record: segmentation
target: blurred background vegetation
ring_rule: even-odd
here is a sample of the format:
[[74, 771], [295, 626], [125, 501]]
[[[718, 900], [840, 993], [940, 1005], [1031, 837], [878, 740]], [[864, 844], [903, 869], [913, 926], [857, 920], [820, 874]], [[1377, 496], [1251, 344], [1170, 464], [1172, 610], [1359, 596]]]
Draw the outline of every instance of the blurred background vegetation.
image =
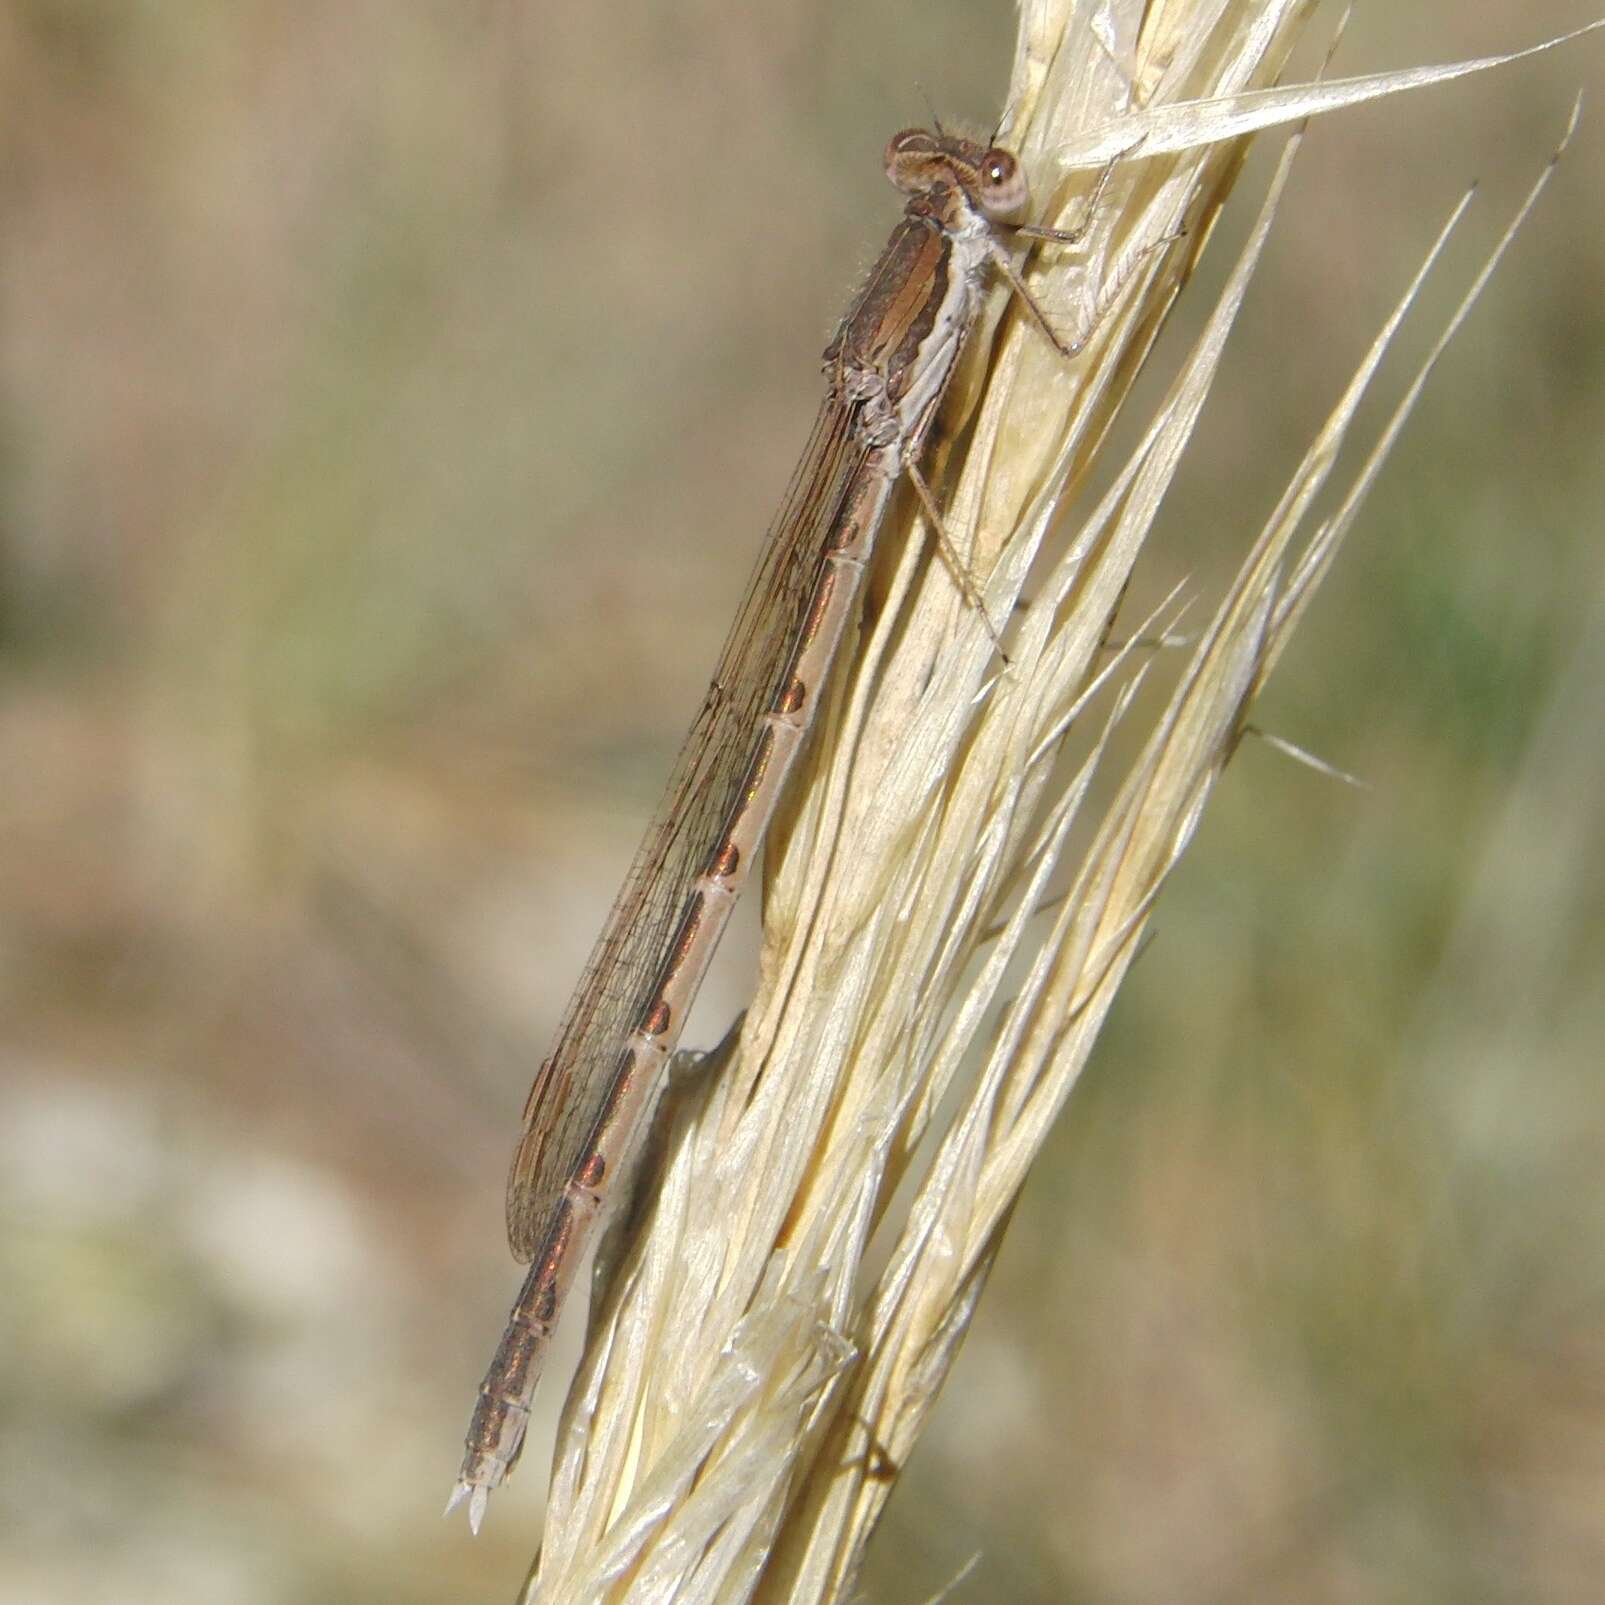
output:
[[[941, 116], [989, 127], [1005, 85], [1014, 17], [1007, 0], [757, 7], [448, 0], [306, 6], [10, 0], [0, 18], [0, 960], [1, 1597], [13, 1602], [506, 1600], [533, 1546], [557, 1385], [522, 1472], [477, 1543], [439, 1519], [475, 1386], [516, 1281], [502, 1241], [500, 1188], [526, 1086], [674, 752], [818, 398], [817, 353], [896, 211], [877, 158], [892, 129]], [[1350, 790], [1250, 743], [1220, 792], [1104, 1043], [1024, 1201], [941, 1417], [894, 1501], [865, 1590], [880, 1600], [924, 1598], [980, 1556], [956, 1600], [1573, 1601], [1605, 1594], [1605, 805], [1605, 494], [1605, 177], [1597, 97], [1557, 183], [1446, 363], [1260, 717], [1370, 785]], [[1597, 40], [1497, 75], [1331, 119], [1315, 130], [1149, 575], [1220, 582], [1465, 181], [1484, 193], [1427, 304], [1442, 315], [1601, 69]], [[1589, 19], [1571, 0], [1500, 7], [1364, 7], [1337, 66], [1351, 73], [1511, 49]], [[745, 988], [739, 936], [693, 1038], [719, 1036]], [[1427, 343], [1418, 319], [1391, 373]]]

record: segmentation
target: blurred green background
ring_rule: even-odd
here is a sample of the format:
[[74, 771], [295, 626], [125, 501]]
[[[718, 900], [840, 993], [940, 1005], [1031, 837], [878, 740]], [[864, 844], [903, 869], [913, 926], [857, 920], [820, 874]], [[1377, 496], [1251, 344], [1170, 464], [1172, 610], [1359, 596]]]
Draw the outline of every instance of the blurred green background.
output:
[[[501, 1239], [501, 1184], [526, 1086], [683, 732], [818, 397], [817, 353], [896, 212], [877, 160], [888, 132], [931, 115], [989, 126], [1005, 86], [1014, 15], [1006, 0], [757, 7], [448, 0], [309, 6], [14, 0], [0, 11], [0, 774], [0, 1599], [238, 1604], [509, 1599], [534, 1541], [556, 1385], [524, 1469], [477, 1542], [439, 1518], [475, 1385], [517, 1281]], [[1605, 740], [1604, 172], [1598, 95], [1555, 185], [1452, 353], [1259, 714], [1261, 723], [1369, 782], [1356, 792], [1250, 743], [1227, 777], [1091, 1069], [1026, 1195], [945, 1407], [894, 1501], [864, 1586], [870, 1599], [926, 1598], [978, 1557], [958, 1601], [1571, 1601], [1605, 1597]], [[1594, 40], [1496, 75], [1330, 119], [1315, 130], [1148, 576], [1219, 586], [1465, 181], [1484, 193], [1391, 368], [1391, 393], [1554, 145], [1577, 87], [1602, 83]], [[1338, 62], [1344, 73], [1488, 54], [1589, 20], [1568, 0], [1500, 7], [1363, 7]], [[694, 1036], [711, 1042], [742, 1000], [740, 936]]]

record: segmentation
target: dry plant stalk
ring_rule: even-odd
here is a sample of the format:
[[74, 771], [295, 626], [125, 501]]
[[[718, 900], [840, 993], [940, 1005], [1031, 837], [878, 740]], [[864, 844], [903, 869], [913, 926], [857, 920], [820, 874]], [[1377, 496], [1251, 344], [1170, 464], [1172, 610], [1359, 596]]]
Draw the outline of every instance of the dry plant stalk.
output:
[[[990, 631], [940, 560], [909, 495], [883, 532], [861, 645], [837, 671], [815, 745], [771, 844], [760, 986], [727, 1063], [686, 1083], [660, 1112], [654, 1176], [601, 1301], [563, 1420], [542, 1556], [528, 1600], [835, 1601], [851, 1589], [867, 1538], [951, 1366], [1029, 1166], [1088, 1055], [1162, 886], [1242, 730], [1246, 711], [1330, 562], [1435, 358], [1486, 277], [1479, 279], [1332, 513], [1305, 534], [1359, 400], [1421, 279], [1410, 286], [1188, 654], [1167, 701], [1098, 819], [1086, 818], [1091, 783], [1154, 655], [1142, 644], [1169, 621], [1115, 622], [1122, 596], [1203, 402], [1289, 169], [1294, 141], [1209, 324], [1122, 464], [1099, 463], [1110, 427], [1239, 172], [1249, 132], [1494, 62], [1271, 91], [1309, 17], [1306, 0], [1110, 0], [1096, 8], [1027, 0], [1001, 142], [1018, 152], [1033, 183], [1035, 221], [1071, 227], [1103, 164], [1118, 159], [1075, 259], [1049, 248], [1030, 259], [1026, 281], [1052, 313], [1079, 306], [1087, 348], [1067, 365], [1001, 291], [953, 389], [930, 470], [992, 619], [1009, 619], [1033, 577], [1001, 664]], [[1084, 517], [1063, 516], [1096, 465], [1112, 486]], [[1070, 831], [1087, 845], [1067, 862]]]

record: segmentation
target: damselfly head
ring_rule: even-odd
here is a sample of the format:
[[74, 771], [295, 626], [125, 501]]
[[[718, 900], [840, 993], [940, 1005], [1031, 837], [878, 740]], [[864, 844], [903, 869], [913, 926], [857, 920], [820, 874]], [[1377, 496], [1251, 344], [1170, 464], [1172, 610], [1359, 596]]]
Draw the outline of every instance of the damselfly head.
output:
[[1029, 206], [1029, 187], [1023, 170], [1014, 154], [1000, 147], [990, 147], [954, 136], [911, 128], [894, 135], [886, 147], [885, 162], [888, 177], [899, 190], [908, 195], [926, 195], [942, 189], [961, 189], [990, 222], [1005, 224], [1020, 221]]

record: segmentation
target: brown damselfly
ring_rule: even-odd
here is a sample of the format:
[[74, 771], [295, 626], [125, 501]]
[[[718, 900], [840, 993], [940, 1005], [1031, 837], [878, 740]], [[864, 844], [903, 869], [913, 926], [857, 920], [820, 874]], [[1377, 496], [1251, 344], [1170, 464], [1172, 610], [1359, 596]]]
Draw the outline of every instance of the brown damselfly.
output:
[[667, 790], [530, 1092], [507, 1189], [508, 1230], [514, 1256], [531, 1265], [479, 1393], [451, 1506], [465, 1499], [476, 1531], [490, 1492], [504, 1480], [519, 1456], [542, 1359], [573, 1275], [623, 1161], [632, 1149], [695, 994], [763, 841], [789, 773], [809, 731], [889, 501], [901, 477], [911, 481], [958, 583], [979, 606], [974, 586], [945, 536], [919, 461], [964, 344], [979, 315], [991, 267], [1006, 276], [1054, 344], [1069, 357], [1078, 348], [1056, 337], [1022, 288], [1009, 251], [1018, 235], [1073, 244], [1080, 232], [1037, 228], [1022, 222], [1030, 193], [1020, 164], [1009, 151], [938, 132], [908, 130], [886, 147], [887, 176], [908, 197], [905, 212], [825, 353], [826, 397]]

